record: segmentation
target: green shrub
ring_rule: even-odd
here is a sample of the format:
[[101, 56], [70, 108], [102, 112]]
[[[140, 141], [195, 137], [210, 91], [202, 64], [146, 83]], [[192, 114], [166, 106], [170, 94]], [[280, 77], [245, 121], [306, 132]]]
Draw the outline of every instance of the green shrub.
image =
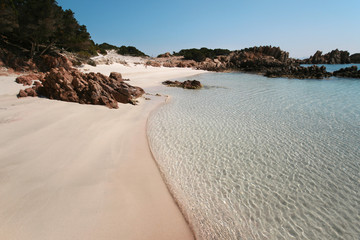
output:
[[90, 58], [87, 62], [87, 64], [95, 67], [96, 65], [95, 61], [91, 59]]
[[99, 49], [100, 54], [105, 55], [107, 55], [107, 51], [104, 49]]
[[85, 51], [79, 51], [81, 52], [77, 52], [78, 56], [81, 58], [88, 59], [92, 56], [89, 52]]
[[97, 46], [99, 49], [108, 50], [117, 50], [118, 48], [117, 46], [106, 43], [101, 43], [103, 44], [97, 44]]
[[124, 46], [120, 46], [122, 47], [118, 48], [117, 53], [121, 55], [134, 56], [141, 57], [146, 56], [148, 56], [136, 48], [132, 46], [127, 46], [129, 47]]
[[218, 56], [221, 55], [229, 55], [231, 51], [227, 49], [212, 49], [204, 48], [198, 49], [192, 48], [194, 49], [183, 49], [181, 50], [177, 53], [173, 52], [175, 53], [172, 55], [179, 56], [184, 56], [185, 59], [190, 60], [194, 60], [198, 62], [204, 61], [206, 58], [210, 58], [213, 59]]

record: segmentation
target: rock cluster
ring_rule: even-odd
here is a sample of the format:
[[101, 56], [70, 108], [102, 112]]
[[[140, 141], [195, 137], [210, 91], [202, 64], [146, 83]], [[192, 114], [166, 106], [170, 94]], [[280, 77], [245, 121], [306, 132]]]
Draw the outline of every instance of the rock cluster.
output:
[[72, 68], [73, 64], [67, 57], [59, 53], [53, 53], [53, 55], [44, 55], [40, 56], [30, 59], [21, 55], [17, 55], [10, 51], [6, 49], [0, 48], [0, 61], [7, 67], [12, 69], [16, 72], [29, 71], [44, 72], [48, 71], [52, 68], [57, 67], [63, 67], [68, 70]]
[[334, 70], [333, 75], [338, 77], [353, 78], [360, 78], [360, 70], [358, 70], [357, 66], [350, 66], [352, 67], [343, 68], [337, 71], [335, 71]]
[[187, 80], [183, 82], [175, 81], [171, 81], [167, 80], [169, 81], [164, 81], [162, 84], [166, 85], [170, 87], [180, 87], [186, 89], [198, 89], [202, 88], [202, 83], [201, 85], [200, 81], [194, 80]]
[[186, 60], [181, 57], [177, 56], [173, 56], [169, 58], [165, 59], [161, 58], [157, 59], [158, 62], [162, 62], [163, 67], [187, 67], [211, 71], [236, 71], [259, 72], [265, 73], [268, 69], [276, 67], [283, 67], [287, 65], [291, 60], [289, 58], [289, 53], [284, 51], [277, 47], [265, 46], [261, 47], [257, 47], [249, 48], [238, 51], [232, 51], [228, 56], [222, 55], [218, 56], [213, 59], [207, 58], [201, 62], [197, 62], [193, 60]]
[[139, 87], [135, 87], [123, 82], [121, 74], [117, 73], [111, 73], [109, 77], [103, 75], [99, 73], [83, 73], [75, 69], [68, 70], [62, 67], [57, 68], [53, 68], [44, 75], [43, 79], [41, 79], [42, 83], [36, 81], [36, 85], [30, 88], [20, 91], [18, 97], [35, 96], [40, 95], [48, 98], [71, 102], [77, 102], [83, 104], [87, 104], [104, 105], [110, 108], [118, 108], [118, 102], [123, 103], [130, 103], [135, 104], [135, 99], [143, 95], [145, 91]]
[[145, 66], [160, 67], [161, 67], [161, 63], [157, 61], [150, 61], [150, 60], [146, 62], [145, 65]]
[[325, 70], [327, 69], [323, 66], [319, 67], [314, 65], [314, 66], [307, 67], [297, 66], [289, 65], [291, 66], [280, 67], [282, 68], [276, 68], [268, 70], [265, 74], [265, 76], [274, 78], [275, 77], [284, 77], [302, 79], [319, 79], [328, 78], [332, 76], [333, 75]]
[[348, 51], [341, 51], [337, 49], [323, 55], [322, 52], [323, 51], [318, 51], [312, 56], [308, 59], [303, 60], [302, 63], [309, 64], [346, 64], [351, 62], [350, 59], [350, 55]]
[[66, 57], [62, 55], [54, 56], [48, 55], [44, 55], [37, 59], [37, 63], [36, 64], [39, 71], [43, 72], [47, 72], [51, 70], [52, 68], [56, 68], [63, 67], [64, 69], [68, 70], [72, 69], [73, 65], [71, 61]]

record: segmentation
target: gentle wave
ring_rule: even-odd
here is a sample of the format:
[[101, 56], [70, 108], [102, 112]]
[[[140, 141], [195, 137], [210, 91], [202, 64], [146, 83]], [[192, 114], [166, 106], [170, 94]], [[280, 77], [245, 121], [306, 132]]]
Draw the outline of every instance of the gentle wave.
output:
[[360, 196], [359, 192], [360, 176], [360, 81], [335, 79], [319, 81], [313, 80], [268, 79], [261, 76], [236, 73], [201, 74], [197, 79], [209, 86], [218, 86], [196, 91], [168, 88], [163, 91], [172, 96], [172, 100], [151, 115], [148, 124], [148, 134], [151, 148], [169, 187], [195, 232], [197, 239], [360, 239]]

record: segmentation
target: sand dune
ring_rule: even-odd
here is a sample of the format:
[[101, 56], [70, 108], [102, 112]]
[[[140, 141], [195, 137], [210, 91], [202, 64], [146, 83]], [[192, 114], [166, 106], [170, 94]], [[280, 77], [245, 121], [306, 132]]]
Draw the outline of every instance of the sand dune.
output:
[[[136, 106], [120, 104], [119, 109], [111, 110], [103, 106], [83, 105], [40, 98], [31, 98], [17, 99], [16, 94], [22, 86], [14, 82], [15, 77], [0, 77], [0, 235], [0, 239], [171, 239], [193, 239], [192, 234], [161, 178], [148, 146], [145, 129], [147, 117], [151, 111], [165, 101], [164, 97], [150, 96], [150, 102], [140, 98], [140, 104]], [[202, 72], [188, 69], [157, 68], [131, 65], [127, 67], [119, 64], [95, 66], [85, 66], [82, 70], [99, 72], [107, 74], [113, 71], [121, 72], [124, 78], [131, 78], [130, 84], [139, 86], [153, 93], [161, 89], [160, 82], [168, 79], [193, 75]]]

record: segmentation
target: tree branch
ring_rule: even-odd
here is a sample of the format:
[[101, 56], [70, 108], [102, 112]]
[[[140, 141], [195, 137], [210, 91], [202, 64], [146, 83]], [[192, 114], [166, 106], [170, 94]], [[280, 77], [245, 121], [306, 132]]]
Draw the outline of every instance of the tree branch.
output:
[[29, 52], [31, 51], [27, 49], [16, 44], [12, 43], [7, 40], [6, 41], [6, 37], [2, 35], [1, 36], [2, 41], [6, 44], [17, 48], [20, 49], [25, 52]]
[[41, 52], [39, 56], [42, 56], [49, 48], [53, 46], [55, 42], [50, 43], [42, 52]]

